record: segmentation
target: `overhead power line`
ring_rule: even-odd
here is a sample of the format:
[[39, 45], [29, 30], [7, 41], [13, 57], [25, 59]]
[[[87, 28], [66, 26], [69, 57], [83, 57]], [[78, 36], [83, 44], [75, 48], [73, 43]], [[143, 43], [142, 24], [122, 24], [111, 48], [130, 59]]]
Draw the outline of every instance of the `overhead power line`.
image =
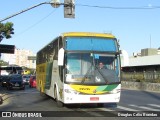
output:
[[104, 6], [90, 5], [80, 4], [76, 4], [76, 6], [80, 6], [87, 7], [99, 8], [112, 9], [160, 9], [160, 6], [149, 6], [135, 7], [118, 7]]
[[37, 7], [42, 5], [45, 4], [50, 4], [47, 2], [42, 2], [44, 3], [40, 3], [31, 7], [28, 8], [16, 13], [1, 20], [0, 21], [1, 22], [2, 22], [13, 17], [23, 13]]
[[57, 9], [54, 9], [54, 10], [44, 17], [38, 21], [34, 24], [27, 28], [23, 31], [18, 34], [17, 36], [18, 36], [26, 32], [34, 27], [46, 19], [54, 13]]

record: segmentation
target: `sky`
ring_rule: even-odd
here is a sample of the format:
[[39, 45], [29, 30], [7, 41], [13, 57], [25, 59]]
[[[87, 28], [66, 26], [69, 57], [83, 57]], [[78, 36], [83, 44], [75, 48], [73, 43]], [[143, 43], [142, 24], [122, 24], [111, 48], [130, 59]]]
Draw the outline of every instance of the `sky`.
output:
[[[62, 5], [58, 8], [54, 8], [49, 4], [44, 4], [21, 14], [4, 21], [1, 23], [12, 22], [14, 25], [14, 35], [9, 39], [3, 39], [1, 44], [5, 44], [14, 45], [19, 49], [32, 50], [35, 54], [43, 47], [51, 41], [62, 33], [67, 32], [88, 32], [109, 33], [113, 33], [120, 42], [120, 50], [126, 50], [130, 56], [135, 52], [139, 52], [145, 48], [160, 48], [160, 0], [75, 0], [75, 18], [64, 18], [64, 9]], [[43, 2], [48, 2], [51, 0], [1, 0], [0, 9], [0, 20], [33, 6]], [[65, 0], [60, 0], [61, 4]], [[94, 6], [100, 6], [98, 7], [92, 7]], [[147, 9], [149, 8], [155, 8], [153, 9]]]

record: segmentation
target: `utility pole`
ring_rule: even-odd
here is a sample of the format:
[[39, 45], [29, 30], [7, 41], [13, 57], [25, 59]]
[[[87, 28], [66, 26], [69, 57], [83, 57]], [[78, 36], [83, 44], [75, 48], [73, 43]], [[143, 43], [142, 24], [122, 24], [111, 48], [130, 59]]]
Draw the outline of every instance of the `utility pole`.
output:
[[150, 49], [152, 44], [151, 36], [150, 34]]
[[64, 5], [64, 17], [67, 18], [74, 18], [75, 17], [75, 13], [74, 10], [75, 12], [75, 7], [74, 0], [64, 0], [64, 3], [60, 3], [60, 1], [58, 0], [52, 0], [49, 2], [43, 2], [28, 8], [14, 14], [5, 18], [0, 20], [0, 22], [2, 22], [13, 17], [25, 12], [37, 7], [44, 4], [50, 4], [52, 7], [57, 8], [61, 5]]

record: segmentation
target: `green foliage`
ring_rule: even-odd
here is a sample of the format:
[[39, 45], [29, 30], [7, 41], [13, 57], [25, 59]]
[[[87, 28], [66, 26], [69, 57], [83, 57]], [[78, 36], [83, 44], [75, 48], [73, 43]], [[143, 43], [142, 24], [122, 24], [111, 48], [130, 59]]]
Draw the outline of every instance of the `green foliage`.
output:
[[[126, 81], [137, 82], [143, 82], [156, 83], [160, 83], [160, 71], [157, 71], [158, 78], [156, 77], [157, 78], [151, 77], [153, 78], [147, 78], [146, 80], [144, 73], [145, 72], [123, 72], [121, 73], [122, 77], [122, 79], [121, 77], [122, 81]], [[153, 72], [152, 77], [154, 74]]]
[[0, 60], [0, 66], [5, 66], [9, 65], [8, 62], [2, 61], [4, 60]]
[[155, 79], [155, 83], [160, 83], [160, 78], [156, 80]]
[[11, 34], [14, 34], [13, 30], [14, 31], [13, 27], [13, 23], [9, 22], [8, 22], [4, 24], [2, 23], [0, 23], [0, 42], [1, 42], [3, 38], [9, 39], [10, 37], [11, 39]]

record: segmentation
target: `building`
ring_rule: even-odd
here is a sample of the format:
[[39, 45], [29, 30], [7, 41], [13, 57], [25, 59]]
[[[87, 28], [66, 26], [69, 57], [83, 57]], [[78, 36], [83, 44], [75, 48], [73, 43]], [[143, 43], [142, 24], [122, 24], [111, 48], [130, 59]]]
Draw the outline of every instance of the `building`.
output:
[[36, 61], [34, 60], [28, 60], [28, 56], [35, 56], [35, 54], [33, 54], [33, 52], [29, 50], [21, 49], [15, 49], [15, 50], [14, 54], [3, 54], [3, 60], [9, 63], [10, 65], [13, 64], [20, 66], [24, 66], [30, 68], [34, 68], [35, 70], [36, 66]]
[[160, 58], [159, 49], [149, 48], [145, 48], [147, 49], [143, 49], [142, 48], [141, 53], [133, 53], [133, 56], [130, 56], [128, 62], [127, 60], [128, 64], [129, 65], [125, 65], [125, 61], [122, 56], [122, 66], [123, 70], [130, 71], [152, 71], [156, 70], [160, 71]]
[[[141, 50], [141, 53], [134, 53], [133, 56], [128, 57], [127, 61], [125, 58], [126, 55], [123, 55], [121, 61], [122, 72], [122, 76], [123, 80], [136, 80], [143, 81], [141, 80], [148, 82], [160, 82], [160, 56], [159, 51], [160, 49], [146, 48]], [[125, 63], [127, 62], [128, 64]]]

